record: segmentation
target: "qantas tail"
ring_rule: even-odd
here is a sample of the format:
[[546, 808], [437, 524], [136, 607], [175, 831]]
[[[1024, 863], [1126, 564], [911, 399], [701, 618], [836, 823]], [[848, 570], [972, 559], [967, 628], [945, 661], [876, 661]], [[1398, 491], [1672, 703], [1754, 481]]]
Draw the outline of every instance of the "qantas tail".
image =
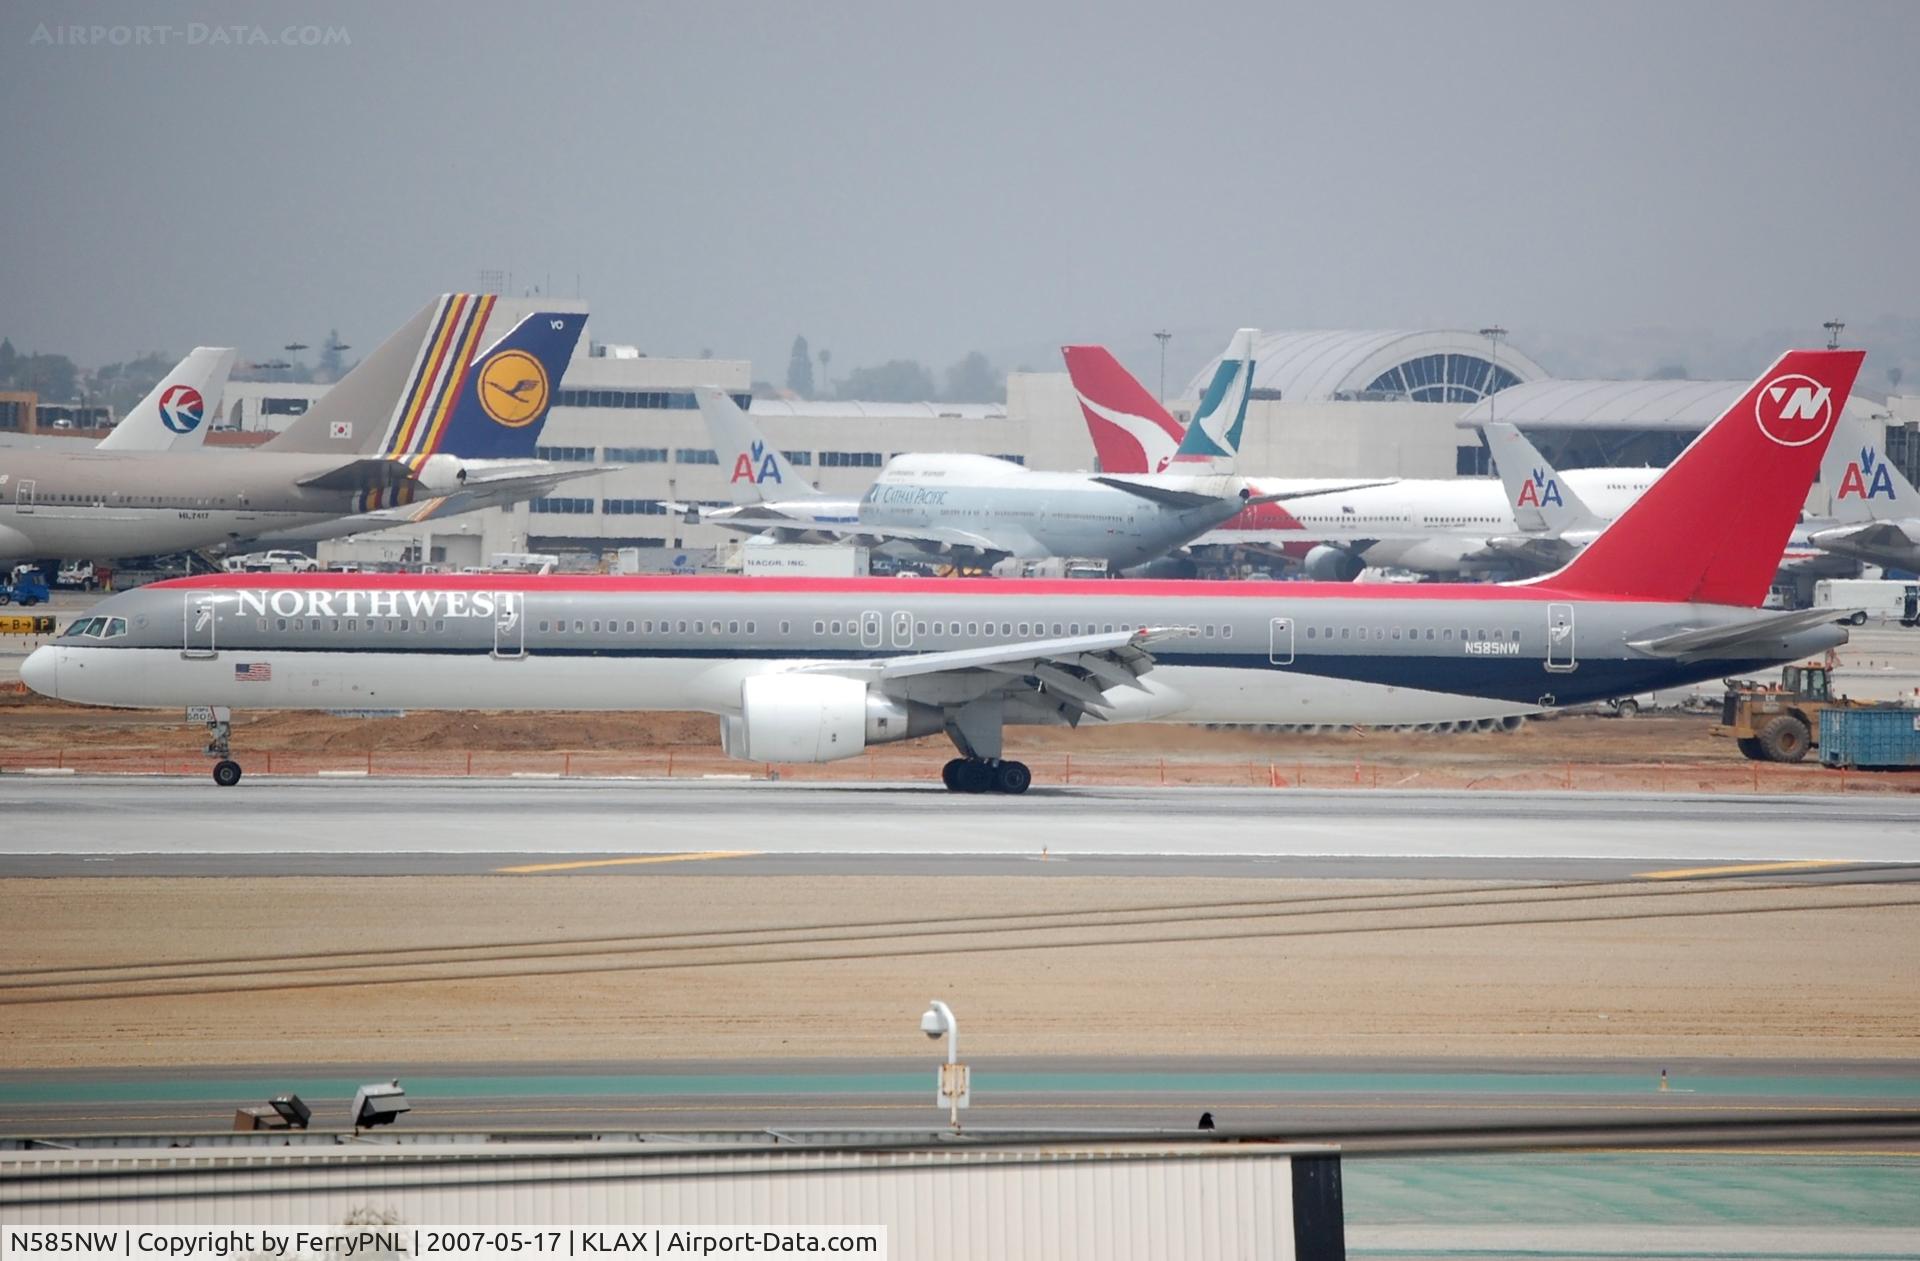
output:
[[495, 343], [453, 374], [453, 391], [439, 407], [419, 410], [393, 437], [389, 455], [398, 459], [441, 453], [467, 459], [533, 459], [540, 434], [587, 317], [583, 312], [536, 312], [524, 318]]
[[703, 387], [694, 391], [721, 466], [727, 470], [729, 489], [736, 503], [748, 503], [782, 499], [819, 498], [819, 491], [798, 474], [783, 453], [773, 447], [736, 401], [719, 389]]
[[1864, 424], [1843, 419], [1823, 465], [1821, 481], [1829, 497], [1831, 518], [1841, 525], [1861, 525], [1874, 521], [1920, 516], [1920, 495], [1896, 466], [1888, 461], [1880, 451], [1877, 438]]
[[1100, 472], [1112, 474], [1158, 473], [1167, 470], [1184, 435], [1184, 427], [1103, 346], [1071, 345], [1061, 349], [1095, 449]]
[[201, 446], [218, 410], [236, 354], [232, 348], [197, 347], [177, 365], [96, 445], [98, 450], [121, 451], [189, 450]]
[[1232, 473], [1241, 442], [1254, 369], [1252, 347], [1259, 330], [1237, 329], [1174, 456], [1173, 467], [1181, 471]]
[[1569, 592], [1604, 597], [1759, 607], [1763, 602], [1865, 356], [1863, 351], [1795, 350], [1782, 355], [1729, 410], [1699, 435], [1643, 494], [1567, 566], [1531, 584]]

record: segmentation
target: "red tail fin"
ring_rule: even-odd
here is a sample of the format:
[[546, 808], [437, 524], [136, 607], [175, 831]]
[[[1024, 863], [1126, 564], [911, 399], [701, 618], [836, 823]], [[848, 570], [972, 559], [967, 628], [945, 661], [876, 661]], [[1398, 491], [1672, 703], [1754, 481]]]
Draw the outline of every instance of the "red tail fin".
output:
[[1643, 494], [1566, 567], [1535, 582], [1555, 589], [1626, 598], [1758, 607], [1763, 602], [1863, 360], [1864, 351], [1795, 351], [1784, 354], [1729, 410], [1699, 435]]
[[1163, 471], [1172, 459], [1186, 430], [1103, 346], [1067, 346], [1062, 349], [1103, 473], [1147, 473]]

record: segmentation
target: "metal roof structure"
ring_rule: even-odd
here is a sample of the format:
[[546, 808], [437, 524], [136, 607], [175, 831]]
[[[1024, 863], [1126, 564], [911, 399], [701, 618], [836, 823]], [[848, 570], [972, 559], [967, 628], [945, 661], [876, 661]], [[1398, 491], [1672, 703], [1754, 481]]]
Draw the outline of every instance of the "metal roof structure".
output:
[[903, 419], [924, 420], [952, 419], [975, 420], [1006, 419], [1007, 412], [1004, 404], [918, 402], [914, 403], [788, 399], [755, 397], [749, 410], [754, 417]]
[[[1254, 389], [1277, 394], [1282, 401], [1321, 401], [1355, 399], [1472, 403], [1485, 395], [1492, 380], [1497, 390], [1548, 376], [1538, 363], [1508, 344], [1499, 345], [1496, 362], [1489, 338], [1468, 330], [1397, 331], [1282, 331], [1261, 333], [1254, 342]], [[1200, 397], [1214, 373], [1221, 356], [1216, 356], [1187, 384], [1187, 396]]]
[[[1457, 423], [1460, 428], [1475, 428], [1492, 418], [1525, 427], [1697, 432], [1718, 418], [1752, 386], [1750, 381], [1544, 379], [1518, 384], [1472, 406]], [[1843, 414], [1854, 419], [1867, 420], [1885, 409], [1856, 394], [1850, 398]]]

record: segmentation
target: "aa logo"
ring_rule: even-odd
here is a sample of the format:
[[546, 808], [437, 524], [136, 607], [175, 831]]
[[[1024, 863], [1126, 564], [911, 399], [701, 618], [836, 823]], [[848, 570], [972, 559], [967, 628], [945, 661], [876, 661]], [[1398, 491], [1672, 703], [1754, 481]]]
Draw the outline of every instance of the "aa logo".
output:
[[1564, 506], [1564, 500], [1557, 484], [1557, 479], [1549, 475], [1546, 470], [1534, 469], [1522, 486], [1515, 507], [1527, 507]]
[[1862, 447], [1858, 461], [1848, 463], [1837, 493], [1838, 499], [1855, 498], [1867, 500], [1883, 497], [1892, 502], [1896, 497], [1889, 470], [1884, 460], [1878, 459], [1873, 447]]
[[497, 423], [512, 428], [524, 427], [545, 413], [549, 391], [547, 374], [540, 362], [528, 353], [518, 350], [505, 350], [488, 359], [480, 369], [478, 390], [482, 409]]
[[752, 484], [782, 483], [783, 479], [773, 452], [762, 442], [753, 442], [749, 451], [738, 453], [729, 483], [745, 481]]

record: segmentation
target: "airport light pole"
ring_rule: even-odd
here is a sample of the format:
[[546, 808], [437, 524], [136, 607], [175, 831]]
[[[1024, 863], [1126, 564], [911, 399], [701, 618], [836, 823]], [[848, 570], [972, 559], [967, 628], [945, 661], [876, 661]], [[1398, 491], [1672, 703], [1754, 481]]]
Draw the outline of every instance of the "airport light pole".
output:
[[1840, 336], [1845, 326], [1845, 322], [1835, 319], [1830, 319], [1822, 324], [1828, 333], [1827, 350], [1838, 350]]
[[1499, 339], [1507, 334], [1507, 330], [1502, 326], [1494, 325], [1479, 329], [1480, 335], [1488, 339], [1491, 347], [1490, 367], [1486, 397], [1489, 405], [1489, 423], [1495, 419], [1495, 406], [1493, 397], [1497, 390], [1497, 356]]
[[1164, 404], [1165, 390], [1166, 349], [1172, 335], [1170, 331], [1163, 329], [1152, 334], [1160, 344], [1159, 400]]
[[960, 1129], [959, 1110], [970, 1103], [970, 1073], [968, 1067], [957, 1061], [957, 1022], [949, 1006], [939, 999], [930, 1000], [929, 1009], [921, 1016], [920, 1029], [930, 1039], [937, 1040], [944, 1036], [948, 1039], [946, 1062], [938, 1072], [936, 1103], [949, 1105], [950, 1123], [955, 1132]]

